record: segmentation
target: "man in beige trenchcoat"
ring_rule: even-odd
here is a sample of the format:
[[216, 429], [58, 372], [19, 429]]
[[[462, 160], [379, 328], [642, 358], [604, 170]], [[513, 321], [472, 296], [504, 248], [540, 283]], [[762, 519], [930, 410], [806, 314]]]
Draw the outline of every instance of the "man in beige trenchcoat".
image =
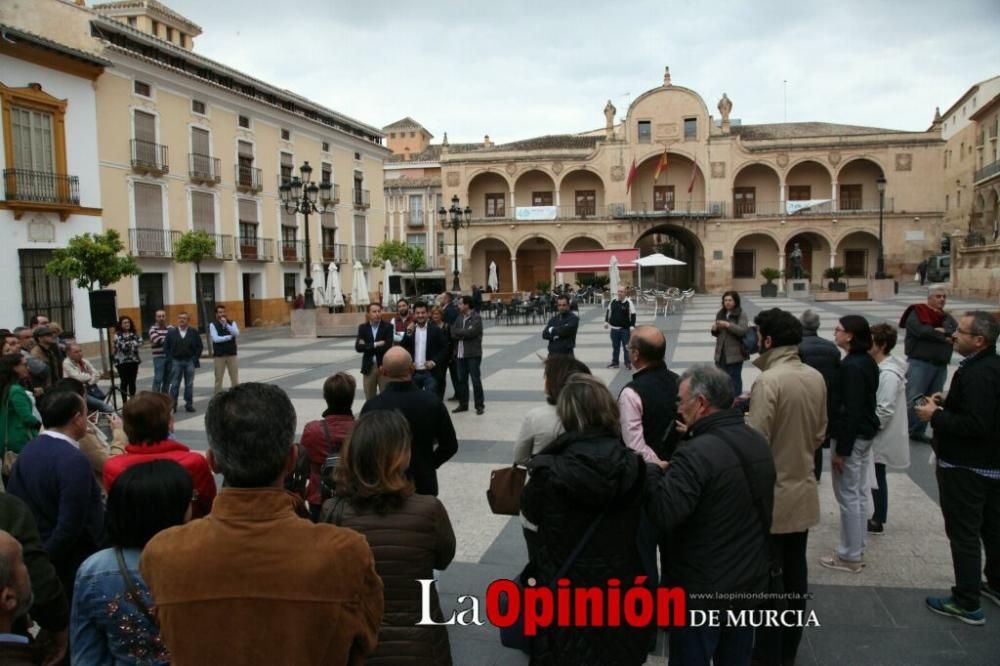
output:
[[[821, 373], [801, 362], [798, 350], [802, 337], [802, 323], [791, 313], [775, 308], [761, 312], [756, 318], [761, 355], [753, 362], [762, 372], [751, 389], [749, 425], [766, 436], [772, 450], [777, 476], [775, 485], [771, 549], [772, 557], [782, 568], [785, 593], [805, 595], [808, 590], [806, 551], [808, 530], [820, 522], [818, 486], [814, 473], [814, 454], [824, 440], [827, 426], [826, 385]], [[754, 657], [764, 663], [793, 663], [801, 637], [802, 628], [758, 628]], [[787, 600], [788, 610], [805, 610], [806, 600], [802, 598]]]

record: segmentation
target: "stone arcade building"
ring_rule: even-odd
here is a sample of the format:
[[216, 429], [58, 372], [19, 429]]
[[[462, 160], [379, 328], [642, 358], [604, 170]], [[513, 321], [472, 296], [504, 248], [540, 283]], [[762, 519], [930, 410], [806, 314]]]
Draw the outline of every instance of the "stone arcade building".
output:
[[[764, 267], [783, 269], [796, 242], [803, 252], [803, 267], [817, 286], [826, 267], [844, 266], [850, 284], [861, 284], [876, 272], [879, 225], [878, 177], [885, 177], [884, 231], [887, 272], [899, 276], [912, 275], [918, 261], [939, 251], [942, 234], [954, 232], [943, 221], [942, 137], [939, 118], [923, 133], [818, 122], [743, 125], [729, 117], [734, 104], [724, 93], [717, 106], [721, 118], [715, 119], [699, 93], [672, 83], [667, 68], [662, 85], [637, 96], [621, 120], [610, 101], [605, 108], [605, 128], [576, 134], [547, 136], [499, 145], [490, 142], [434, 146], [445, 204], [454, 196], [473, 211], [471, 227], [459, 237], [463, 285], [485, 284], [491, 260], [499, 267], [500, 291], [531, 290], [554, 279], [553, 269], [560, 253], [573, 250], [639, 248], [642, 256], [658, 250], [687, 262], [687, 266], [643, 272], [643, 286], [695, 286], [699, 291], [757, 290]], [[637, 171], [629, 189], [626, 184], [634, 160]], [[667, 167], [653, 180], [665, 153]]]

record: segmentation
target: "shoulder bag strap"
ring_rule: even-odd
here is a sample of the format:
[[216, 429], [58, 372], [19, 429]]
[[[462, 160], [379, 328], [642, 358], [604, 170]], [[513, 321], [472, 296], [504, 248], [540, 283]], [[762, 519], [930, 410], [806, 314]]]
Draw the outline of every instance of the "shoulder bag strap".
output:
[[762, 498], [758, 496], [751, 481], [749, 463], [741, 449], [729, 438], [724, 435], [719, 433], [714, 434], [731, 449], [740, 461], [748, 488], [753, 502], [759, 515], [760, 522], [765, 536], [765, 544], [770, 544], [770, 521], [767, 520], [766, 512]]
[[327, 450], [326, 455], [330, 455], [330, 448], [332, 444], [332, 439], [329, 430], [328, 424], [325, 417], [322, 417], [321, 422], [325, 440], [326, 448]]
[[120, 571], [133, 602], [146, 619], [155, 627], [159, 626], [156, 618], [146, 604], [141, 594], [137, 588], [125, 562], [122, 549], [116, 547], [115, 552], [117, 563]]
[[345, 505], [347, 501], [345, 497], [337, 497], [334, 501], [334, 508], [331, 516], [333, 524], [338, 526], [342, 526], [343, 516], [345, 508]]
[[578, 543], [557, 572], [552, 583], [554, 584], [567, 573], [570, 568], [579, 556], [595, 532], [605, 513], [603, 512], [594, 519]]

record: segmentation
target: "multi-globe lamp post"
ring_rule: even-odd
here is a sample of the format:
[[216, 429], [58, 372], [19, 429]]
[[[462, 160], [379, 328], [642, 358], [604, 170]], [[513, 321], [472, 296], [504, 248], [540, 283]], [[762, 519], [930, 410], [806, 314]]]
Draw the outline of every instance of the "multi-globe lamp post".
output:
[[456, 194], [451, 200], [452, 206], [448, 209], [441, 207], [438, 212], [440, 228], [452, 228], [454, 235], [454, 243], [453, 247], [454, 255], [453, 278], [452, 290], [456, 292], [460, 291], [458, 256], [458, 232], [460, 228], [466, 228], [470, 226], [472, 217], [472, 209], [468, 206], [463, 209], [459, 206], [459, 199]]
[[882, 279], [886, 278], [885, 269], [884, 242], [883, 238], [884, 228], [883, 220], [884, 206], [884, 196], [886, 185], [886, 179], [881, 174], [876, 181], [876, 187], [879, 194], [879, 249], [877, 261], [876, 279]]
[[305, 260], [306, 270], [304, 300], [304, 309], [315, 309], [315, 304], [312, 285], [310, 234], [309, 215], [326, 213], [333, 209], [334, 204], [331, 195], [333, 186], [331, 182], [325, 180], [318, 185], [311, 181], [312, 168], [307, 161], [299, 168], [300, 176], [296, 176], [282, 184], [279, 188], [280, 199], [285, 211], [290, 214], [298, 213], [304, 216], [305, 242]]

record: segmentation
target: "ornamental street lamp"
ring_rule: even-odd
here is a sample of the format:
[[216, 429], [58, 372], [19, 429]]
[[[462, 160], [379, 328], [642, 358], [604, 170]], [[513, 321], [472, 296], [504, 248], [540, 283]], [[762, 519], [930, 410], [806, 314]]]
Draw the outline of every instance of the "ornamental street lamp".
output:
[[439, 220], [442, 228], [451, 228], [454, 233], [454, 261], [453, 280], [452, 291], [460, 291], [458, 257], [458, 230], [463, 227], [468, 228], [471, 222], [472, 214], [471, 208], [467, 207], [463, 209], [459, 207], [459, 199], [456, 194], [451, 200], [452, 206], [448, 209], [441, 207], [438, 212]]
[[322, 214], [333, 210], [334, 204], [331, 197], [332, 183], [324, 180], [318, 186], [311, 181], [312, 168], [307, 161], [300, 168], [301, 177], [294, 177], [289, 181], [284, 182], [279, 188], [280, 199], [285, 211], [290, 214], [301, 213], [304, 217], [305, 239], [305, 258], [306, 270], [304, 300], [304, 309], [315, 309], [312, 285], [309, 215], [313, 213]]
[[885, 272], [884, 242], [883, 239], [883, 224], [884, 196], [886, 184], [886, 179], [881, 174], [876, 181], [876, 185], [879, 195], [879, 248], [877, 264], [876, 279], [883, 279], [886, 277]]

